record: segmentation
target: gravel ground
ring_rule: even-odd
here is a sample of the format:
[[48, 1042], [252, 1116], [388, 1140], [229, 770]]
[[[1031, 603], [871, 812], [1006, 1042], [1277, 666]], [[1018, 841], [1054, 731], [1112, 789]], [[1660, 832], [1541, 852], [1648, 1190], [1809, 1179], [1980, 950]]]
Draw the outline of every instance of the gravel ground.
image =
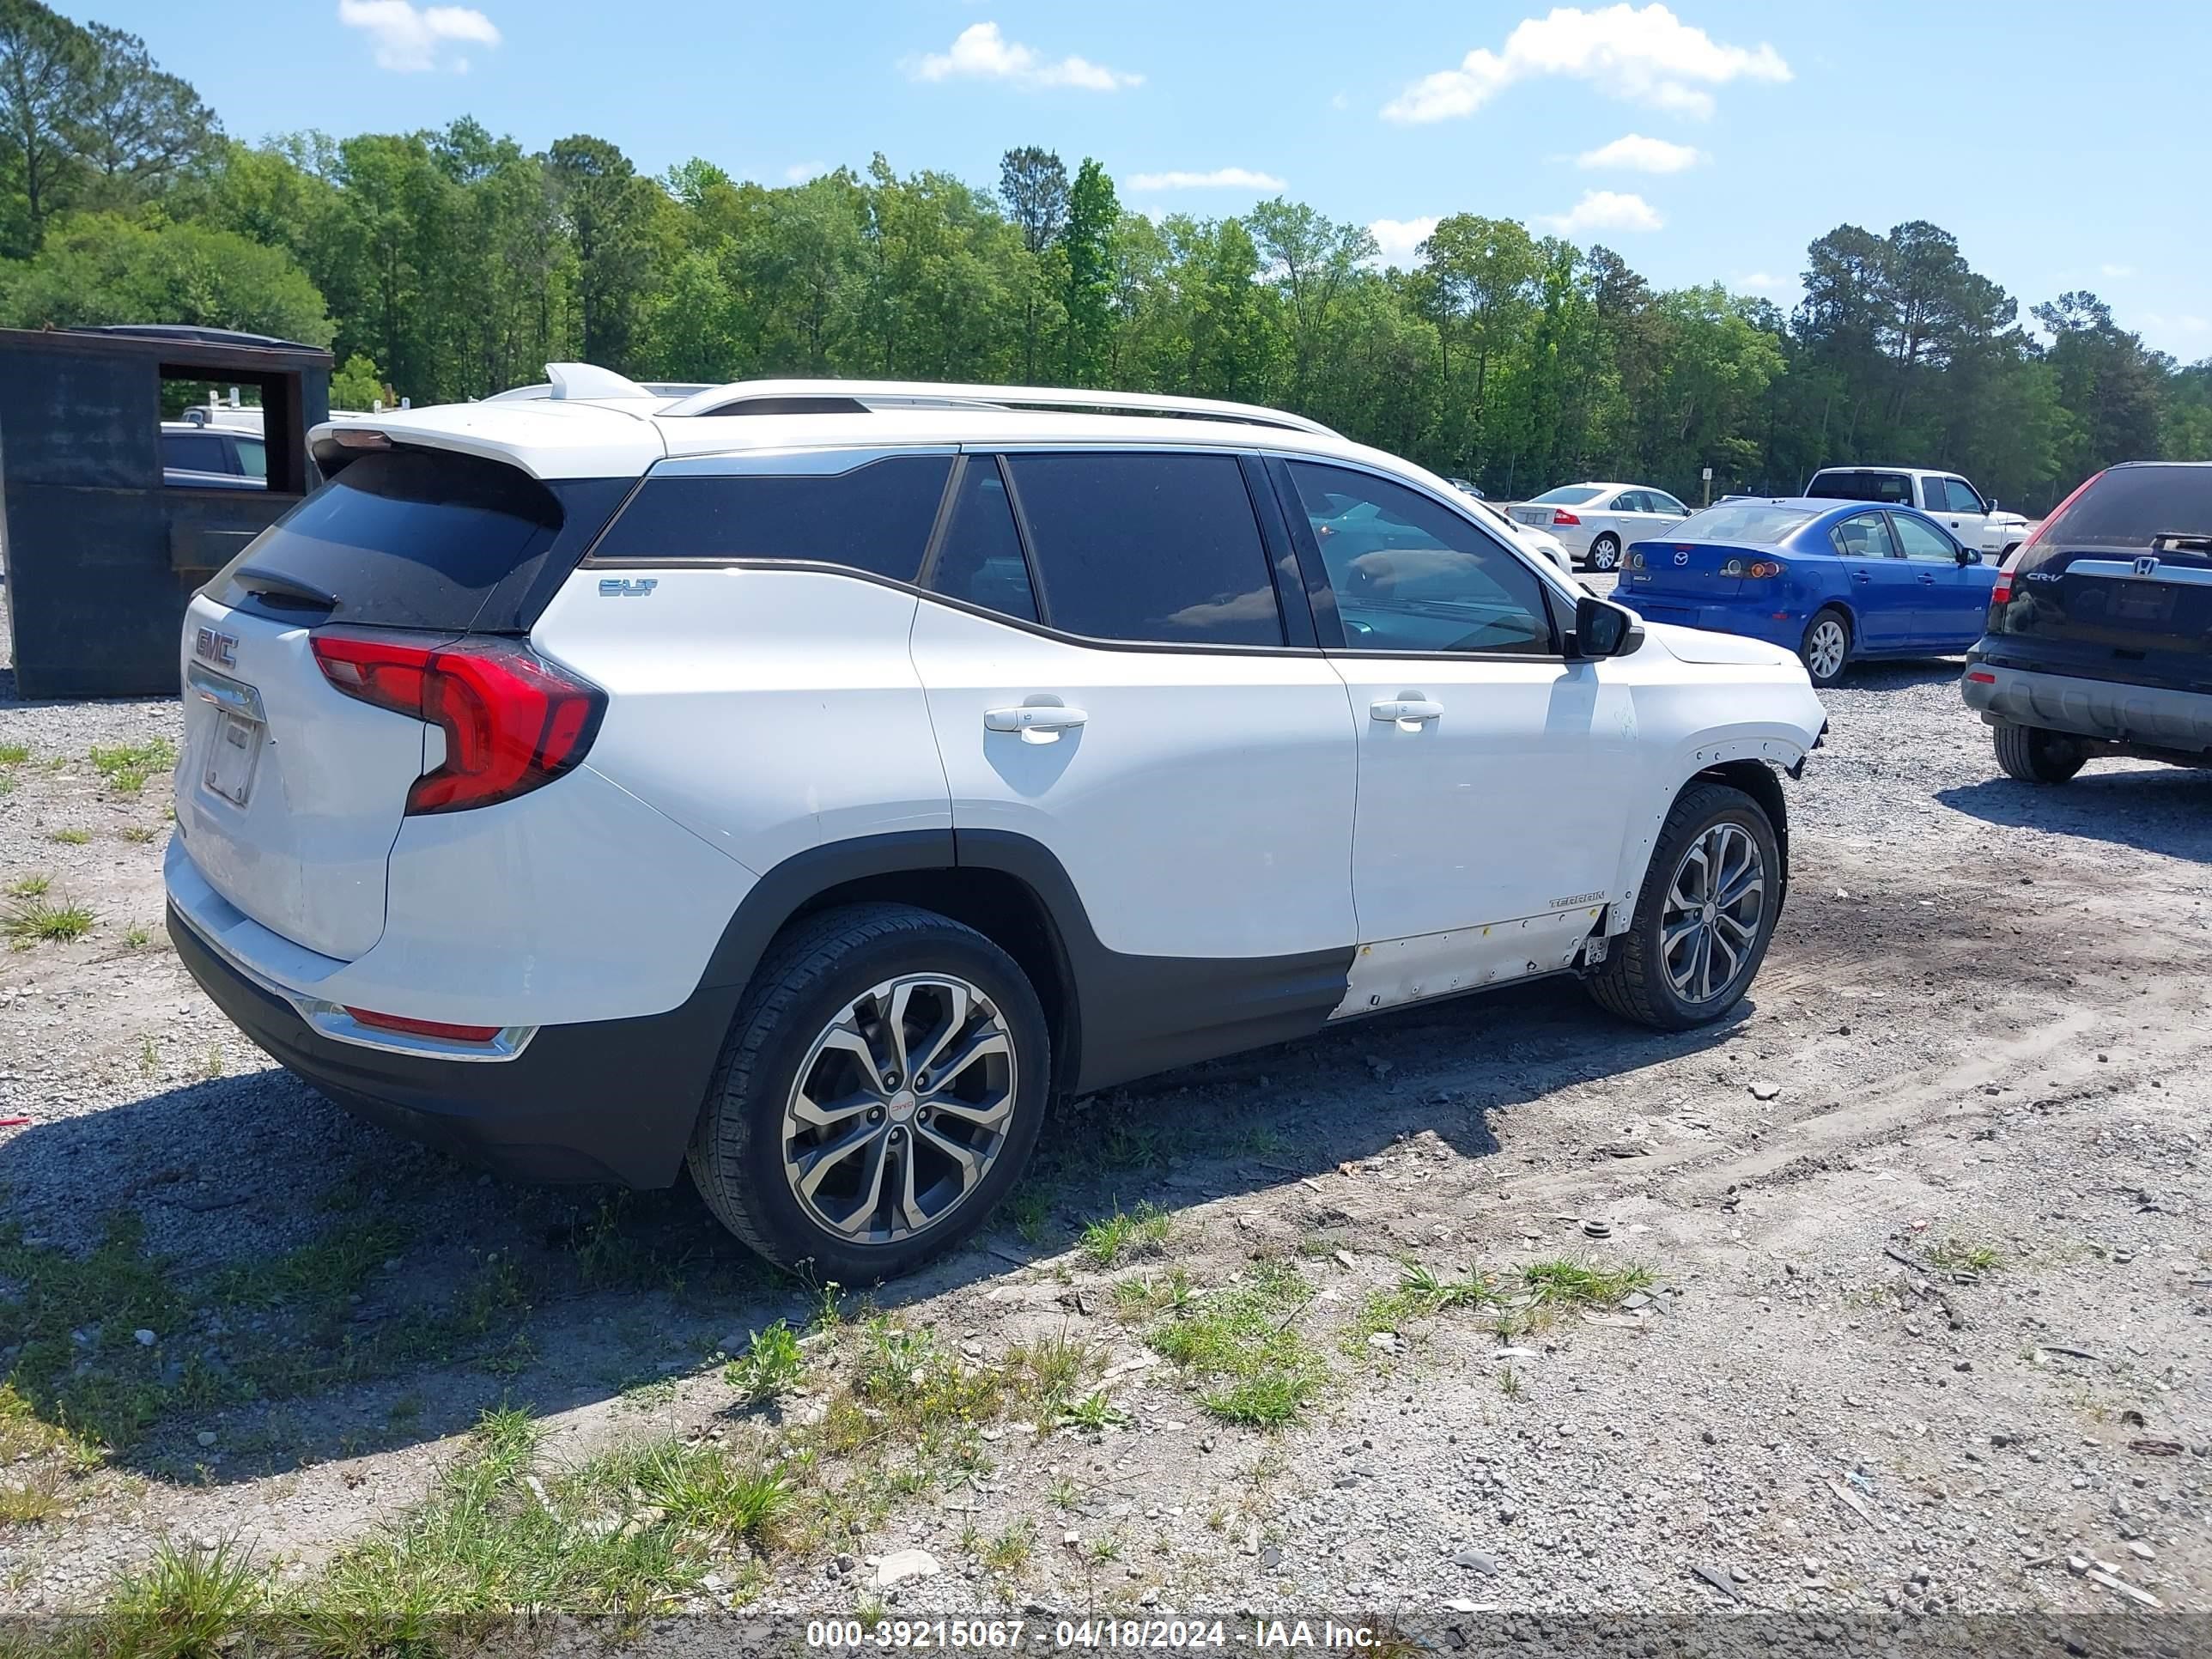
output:
[[[813, 1615], [872, 1607], [875, 1559], [921, 1547], [942, 1569], [886, 1593], [900, 1615], [959, 1609], [1528, 1609], [2102, 1610], [2130, 1605], [2100, 1574], [2185, 1609], [2212, 1594], [2206, 1331], [2212, 1276], [2205, 1156], [2212, 777], [2103, 762], [2058, 792], [2004, 781], [1945, 664], [1864, 669], [1827, 697], [1834, 730], [1791, 795], [1796, 881], [1772, 953], [1740, 1019], [1682, 1037], [1622, 1029], [1562, 981], [1414, 1011], [1076, 1103], [1033, 1209], [878, 1303], [971, 1358], [1046, 1334], [1094, 1344], [1117, 1415], [1102, 1431], [998, 1429], [972, 1481], [913, 1495], [838, 1553], [799, 1548], [770, 1558], [761, 1606]], [[0, 1529], [0, 1583], [27, 1610], [85, 1606], [162, 1539], [231, 1538], [301, 1574], [418, 1504], [487, 1405], [526, 1401], [547, 1420], [556, 1462], [646, 1434], [752, 1434], [711, 1355], [809, 1300], [752, 1267], [687, 1193], [640, 1200], [501, 1185], [354, 1122], [266, 1064], [191, 987], [159, 932], [167, 786], [118, 796], [86, 760], [91, 747], [177, 734], [175, 703], [27, 704], [4, 687], [0, 743], [29, 746], [0, 798], [0, 886], [40, 873], [99, 912], [86, 939], [0, 954], [0, 1117], [3, 1223], [27, 1251], [89, 1252], [118, 1212], [143, 1226], [143, 1253], [191, 1291], [146, 1362], [171, 1368], [259, 1332], [301, 1352], [348, 1351], [502, 1273], [521, 1285], [453, 1352], [246, 1401], [175, 1393], [106, 1468], [52, 1475], [53, 1511]], [[1212, 1421], [1197, 1391], [1117, 1316], [1116, 1283], [1181, 1268], [1201, 1290], [1244, 1281], [1262, 1261], [1290, 1264], [1312, 1298], [1294, 1317], [1330, 1370], [1300, 1421], [1272, 1433]], [[1572, 1310], [1503, 1338], [1472, 1311], [1410, 1312], [1372, 1331], [1358, 1316], [1414, 1260], [1444, 1277], [1559, 1257], [1649, 1269], [1652, 1286], [1611, 1313]], [[349, 1224], [386, 1238], [331, 1325], [302, 1334], [276, 1310], [218, 1317], [204, 1286]], [[1073, 1246], [1082, 1221], [1147, 1203], [1169, 1218], [1140, 1260], [1102, 1269]], [[985, 1564], [978, 1543], [1027, 1522], [1037, 1543], [1024, 1562]], [[786, 1420], [820, 1414], [831, 1383], [811, 1376]], [[1984, 1266], [1924, 1275], [1886, 1251]]]

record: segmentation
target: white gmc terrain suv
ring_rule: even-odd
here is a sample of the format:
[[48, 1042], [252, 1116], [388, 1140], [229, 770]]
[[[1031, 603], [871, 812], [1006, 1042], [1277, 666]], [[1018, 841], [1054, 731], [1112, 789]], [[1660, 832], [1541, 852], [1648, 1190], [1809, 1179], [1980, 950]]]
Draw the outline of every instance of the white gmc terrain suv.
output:
[[1577, 589], [1438, 477], [1293, 416], [1239, 405], [1103, 392], [823, 382], [745, 382], [674, 398], [582, 366], [556, 366], [551, 396], [393, 412], [317, 428], [312, 442], [328, 481], [193, 598], [181, 641], [187, 723], [166, 873], [171, 933], [190, 971], [256, 1043], [361, 1115], [529, 1178], [667, 1186], [686, 1164], [713, 1212], [759, 1252], [854, 1284], [902, 1273], [970, 1233], [1023, 1173], [1049, 1100], [1438, 996], [1572, 971], [1616, 1014], [1666, 1029], [1717, 1019], [1743, 997], [1778, 923], [1788, 873], [1784, 792], [1826, 723], [1802, 667], [1779, 647], [1653, 624]]

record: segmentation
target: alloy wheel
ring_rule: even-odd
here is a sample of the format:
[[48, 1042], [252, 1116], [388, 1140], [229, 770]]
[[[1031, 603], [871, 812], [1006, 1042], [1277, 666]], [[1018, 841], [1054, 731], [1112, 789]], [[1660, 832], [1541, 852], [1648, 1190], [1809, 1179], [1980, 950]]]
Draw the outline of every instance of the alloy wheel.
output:
[[1831, 617], [1822, 618], [1815, 623], [1807, 644], [1808, 663], [1814, 675], [1825, 680], [1834, 677], [1842, 668], [1848, 644], [1846, 633], [1840, 622]]
[[954, 975], [905, 975], [878, 983], [846, 1005], [810, 1045], [787, 1097], [781, 1129], [784, 1171], [793, 1196], [812, 1221], [855, 1243], [884, 1244], [907, 1240], [939, 1224], [972, 1198], [1004, 1148], [1020, 1079], [1013, 1041], [1005, 1016], [977, 986]]
[[1757, 842], [1741, 824], [1724, 821], [1704, 830], [1686, 850], [1669, 884], [1661, 916], [1661, 952], [1667, 977], [1676, 995], [1690, 1005], [1708, 1004], [1729, 996], [1750, 965], [1765, 912], [1764, 861]]

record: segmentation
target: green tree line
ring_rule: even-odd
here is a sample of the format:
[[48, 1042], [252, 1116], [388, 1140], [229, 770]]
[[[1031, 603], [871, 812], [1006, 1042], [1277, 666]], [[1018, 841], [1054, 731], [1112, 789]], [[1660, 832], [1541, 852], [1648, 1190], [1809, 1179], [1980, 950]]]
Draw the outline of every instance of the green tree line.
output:
[[1469, 211], [1442, 218], [1407, 269], [1385, 266], [1368, 231], [1281, 198], [1237, 217], [1128, 213], [1103, 167], [1030, 146], [1009, 150], [988, 187], [936, 170], [899, 173], [883, 158], [783, 187], [742, 180], [702, 158], [647, 177], [611, 142], [580, 134], [534, 153], [465, 118], [440, 131], [236, 142], [185, 82], [161, 70], [136, 36], [65, 19], [34, 0], [0, 0], [0, 325], [30, 327], [149, 319], [242, 328], [333, 347], [341, 404], [391, 391], [424, 403], [467, 398], [539, 378], [547, 360], [585, 359], [641, 379], [720, 380], [774, 374], [1068, 383], [1255, 400], [1289, 408], [1505, 496], [1589, 477], [1651, 482], [1693, 500], [1709, 465], [1716, 490], [1789, 491], [1821, 465], [1875, 460], [1957, 468], [2009, 503], [2038, 511], [2097, 467], [2124, 458], [2212, 456], [2212, 359], [2185, 368], [2118, 325], [2096, 295], [2071, 291], [2028, 308], [1967, 264], [1948, 232], [1919, 220], [1881, 233], [1843, 224], [1807, 249], [1802, 301], [1792, 313], [1718, 285], [1656, 289], [1618, 255]]

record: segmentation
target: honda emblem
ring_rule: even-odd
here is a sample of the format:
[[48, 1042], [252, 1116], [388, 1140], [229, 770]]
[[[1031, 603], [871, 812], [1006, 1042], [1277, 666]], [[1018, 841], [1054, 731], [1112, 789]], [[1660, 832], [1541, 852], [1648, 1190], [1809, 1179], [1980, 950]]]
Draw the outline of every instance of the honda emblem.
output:
[[2133, 574], [2138, 577], [2147, 577], [2154, 574], [2159, 564], [2158, 557], [2148, 556], [2142, 556], [2133, 558]]

